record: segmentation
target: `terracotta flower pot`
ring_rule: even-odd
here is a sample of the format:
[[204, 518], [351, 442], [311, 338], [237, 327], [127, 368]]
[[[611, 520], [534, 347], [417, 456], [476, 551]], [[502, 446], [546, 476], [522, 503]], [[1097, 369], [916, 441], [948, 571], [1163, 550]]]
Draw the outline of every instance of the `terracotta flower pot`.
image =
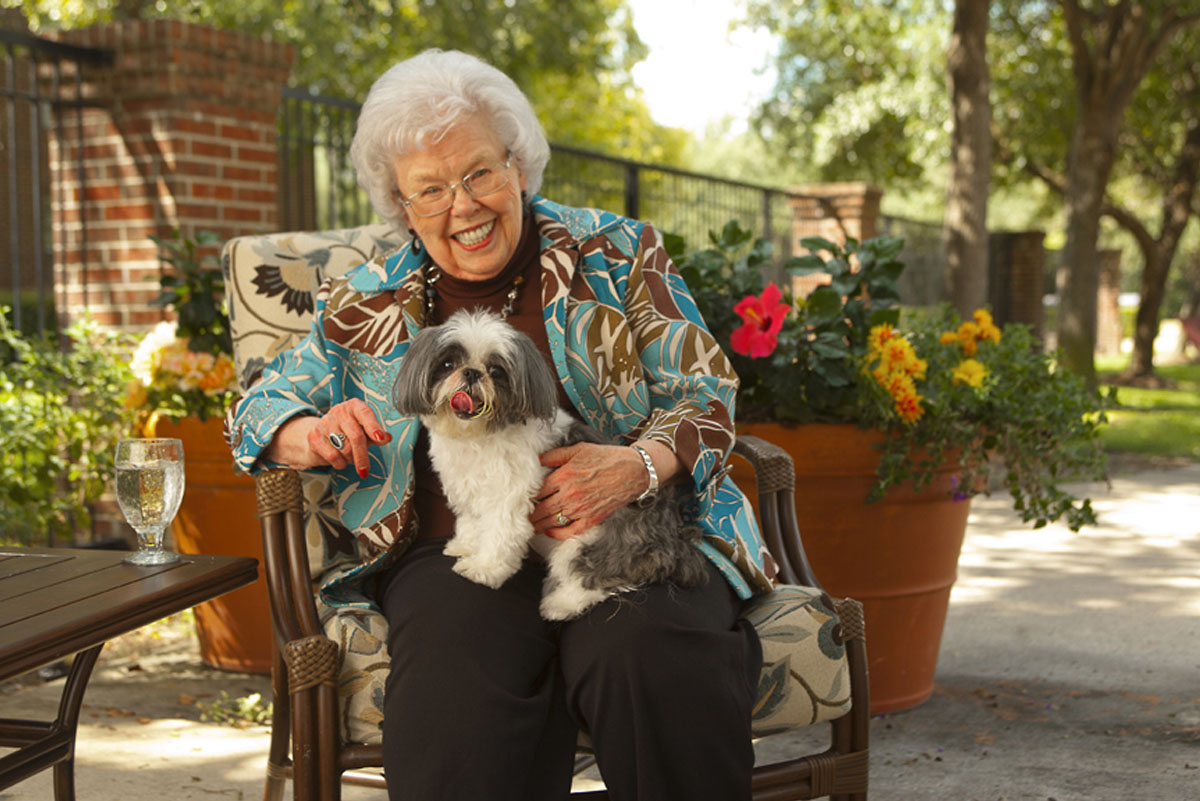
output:
[[[184, 442], [186, 487], [180, 510], [171, 527], [176, 547], [181, 553], [250, 556], [263, 560], [253, 478], [234, 472], [232, 457], [221, 433], [221, 419], [184, 418], [177, 422], [155, 415], [146, 428], [146, 436], [175, 437]], [[256, 673], [271, 672], [273, 634], [266, 583], [260, 572], [258, 581], [196, 607], [195, 612], [202, 661], [220, 669]]]
[[[796, 465], [796, 511], [805, 549], [816, 575], [831, 594], [851, 597], [864, 604], [872, 714], [898, 711], [915, 706], [930, 698], [943, 627], [969, 512], [969, 500], [954, 501], [950, 495], [959, 464], [951, 461], [938, 471], [932, 483], [919, 493], [908, 487], [892, 488], [882, 501], [867, 505], [866, 498], [875, 478], [878, 454], [872, 446], [882, 441], [882, 434], [845, 424], [811, 424], [791, 427], [770, 423], [740, 424], [738, 432], [761, 437], [790, 452]], [[736, 465], [732, 477], [742, 489], [754, 490], [751, 469], [743, 462]]]

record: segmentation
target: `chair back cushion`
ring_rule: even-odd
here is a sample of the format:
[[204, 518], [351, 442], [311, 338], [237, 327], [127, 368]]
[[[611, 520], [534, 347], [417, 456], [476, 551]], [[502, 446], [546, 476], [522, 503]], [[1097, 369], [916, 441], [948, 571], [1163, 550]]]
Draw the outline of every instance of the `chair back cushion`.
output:
[[399, 245], [403, 241], [393, 224], [380, 223], [355, 228], [317, 232], [297, 232], [244, 236], [228, 241], [223, 250], [222, 259], [238, 375], [244, 390], [277, 354], [294, 346], [308, 333], [319, 285], [326, 277], [339, 275]]

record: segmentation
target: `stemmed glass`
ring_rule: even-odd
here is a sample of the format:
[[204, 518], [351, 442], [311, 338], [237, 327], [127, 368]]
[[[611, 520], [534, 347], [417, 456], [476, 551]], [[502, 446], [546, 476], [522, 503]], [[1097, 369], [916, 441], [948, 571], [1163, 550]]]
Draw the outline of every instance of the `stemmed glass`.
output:
[[163, 548], [165, 530], [178, 511], [184, 491], [184, 455], [182, 441], [170, 438], [138, 438], [119, 441], [116, 454], [116, 496], [123, 515], [138, 534], [139, 546], [137, 551], [124, 558], [125, 562], [138, 565], [156, 565], [172, 563], [180, 559], [178, 554]]

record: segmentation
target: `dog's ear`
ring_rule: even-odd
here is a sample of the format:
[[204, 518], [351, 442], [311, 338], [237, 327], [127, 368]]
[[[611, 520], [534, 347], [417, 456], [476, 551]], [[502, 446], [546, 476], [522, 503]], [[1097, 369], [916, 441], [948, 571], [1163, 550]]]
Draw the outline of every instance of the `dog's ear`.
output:
[[431, 379], [433, 364], [440, 350], [439, 338], [437, 328], [427, 328], [417, 332], [402, 360], [392, 391], [392, 403], [394, 408], [403, 415], [412, 416], [434, 413], [433, 394], [434, 390]]
[[519, 406], [536, 418], [549, 419], [553, 417], [557, 409], [557, 379], [541, 353], [529, 337], [522, 334], [515, 337], [513, 389], [517, 396]]

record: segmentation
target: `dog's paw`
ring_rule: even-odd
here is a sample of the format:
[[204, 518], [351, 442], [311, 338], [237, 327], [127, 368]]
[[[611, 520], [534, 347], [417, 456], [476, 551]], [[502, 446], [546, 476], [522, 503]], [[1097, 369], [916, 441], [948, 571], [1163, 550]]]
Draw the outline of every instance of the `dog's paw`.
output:
[[466, 547], [465, 543], [459, 537], [451, 537], [445, 544], [443, 548], [443, 554], [450, 557], [461, 557], [466, 556], [470, 553], [470, 549]]
[[549, 621], [566, 621], [575, 619], [609, 596], [609, 592], [565, 586], [560, 586], [542, 596], [539, 609], [541, 617]]
[[498, 590], [517, 570], [488, 559], [481, 558], [477, 555], [470, 555], [459, 558], [452, 568], [454, 572], [476, 583]]

